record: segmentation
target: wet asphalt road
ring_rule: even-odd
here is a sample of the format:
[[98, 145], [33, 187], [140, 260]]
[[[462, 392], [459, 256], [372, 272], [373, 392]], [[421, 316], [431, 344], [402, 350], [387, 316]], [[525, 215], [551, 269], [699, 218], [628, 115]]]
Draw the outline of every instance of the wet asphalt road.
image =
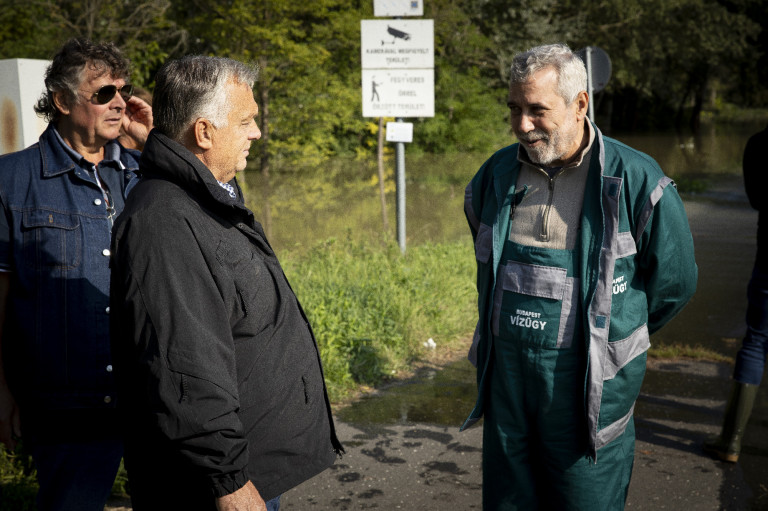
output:
[[[752, 417], [740, 462], [734, 465], [716, 461], [703, 453], [700, 446], [705, 437], [717, 433], [728, 390], [731, 368], [729, 364], [679, 360], [650, 362], [644, 390], [636, 407], [637, 442], [634, 469], [627, 505], [627, 510], [752, 511], [768, 509], [768, 396], [761, 392], [757, 409]], [[476, 427], [460, 433], [456, 427], [409, 423], [389, 425], [355, 425], [339, 422], [339, 434], [348, 452], [334, 467], [283, 495], [281, 509], [287, 511], [312, 510], [481, 509], [481, 461], [482, 427]]]
[[[711, 459], [700, 450], [703, 439], [718, 432], [731, 382], [732, 365], [726, 363], [698, 362], [683, 360], [651, 360], [635, 413], [637, 439], [634, 469], [627, 505], [627, 510], [746, 511], [768, 510], [768, 391], [762, 386], [746, 435], [739, 464], [728, 464]], [[282, 511], [322, 510], [409, 509], [481, 509], [481, 426], [459, 433], [460, 417], [450, 426], [408, 422], [407, 418], [397, 424], [338, 422], [339, 434], [348, 452], [334, 467], [283, 495]], [[717, 185], [707, 195], [686, 202], [700, 270], [699, 287], [695, 298], [677, 319], [652, 338], [652, 343], [675, 343], [699, 344], [731, 356], [735, 354], [744, 333], [745, 290], [754, 256], [756, 214], [748, 206], [739, 180], [732, 180]]]

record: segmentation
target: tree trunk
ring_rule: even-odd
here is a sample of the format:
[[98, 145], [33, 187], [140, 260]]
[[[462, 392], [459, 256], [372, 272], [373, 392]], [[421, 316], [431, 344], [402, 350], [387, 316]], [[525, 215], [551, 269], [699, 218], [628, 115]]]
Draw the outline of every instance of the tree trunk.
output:
[[704, 99], [708, 81], [709, 69], [707, 65], [703, 65], [697, 69], [694, 93], [694, 103], [690, 118], [689, 125], [692, 132], [696, 135], [700, 134], [701, 120], [701, 113], [703, 109]]

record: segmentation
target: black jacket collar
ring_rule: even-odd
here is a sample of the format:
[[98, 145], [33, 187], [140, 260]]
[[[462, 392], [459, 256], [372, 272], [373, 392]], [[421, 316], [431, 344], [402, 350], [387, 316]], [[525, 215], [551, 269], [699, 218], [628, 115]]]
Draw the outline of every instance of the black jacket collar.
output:
[[141, 156], [139, 173], [144, 177], [162, 179], [173, 182], [193, 195], [199, 200], [221, 213], [222, 210], [237, 211], [241, 214], [251, 216], [251, 212], [244, 206], [242, 192], [235, 177], [229, 182], [235, 188], [237, 197], [233, 199], [218, 183], [211, 171], [190, 151], [186, 147], [163, 134], [154, 128], [150, 133]]

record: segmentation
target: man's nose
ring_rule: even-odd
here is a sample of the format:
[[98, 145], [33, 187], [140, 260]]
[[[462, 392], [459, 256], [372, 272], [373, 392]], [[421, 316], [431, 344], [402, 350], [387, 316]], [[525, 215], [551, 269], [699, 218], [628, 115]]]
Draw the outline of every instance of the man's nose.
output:
[[118, 108], [122, 110], [125, 110], [127, 106], [127, 102], [123, 99], [119, 91], [115, 94], [115, 96], [110, 103], [110, 107], [111, 109]]
[[249, 140], [251, 140], [256, 139], [256, 140], [260, 139], [262, 134], [257, 124], [254, 121], [253, 126], [253, 127], [248, 136]]
[[535, 127], [530, 116], [525, 114], [520, 114], [514, 121], [516, 125], [517, 130], [522, 133], [527, 133], [534, 130]]

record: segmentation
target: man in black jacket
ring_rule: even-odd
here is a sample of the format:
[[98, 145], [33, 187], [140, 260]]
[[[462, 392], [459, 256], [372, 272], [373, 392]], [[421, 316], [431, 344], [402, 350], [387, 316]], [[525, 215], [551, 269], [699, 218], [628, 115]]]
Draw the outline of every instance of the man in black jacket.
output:
[[260, 226], [246, 206], [234, 174], [245, 168], [250, 143], [261, 135], [254, 118], [259, 112], [252, 93], [256, 70], [235, 60], [194, 56], [167, 63], [157, 75], [154, 96], [155, 129], [149, 134], [140, 163], [141, 178], [115, 225], [112, 246], [112, 338], [118, 391], [118, 409], [122, 411], [126, 434], [125, 457], [134, 511], [161, 509], [208, 510], [277, 510], [280, 494], [327, 468], [343, 450], [336, 436], [316, 342], [306, 318]]

